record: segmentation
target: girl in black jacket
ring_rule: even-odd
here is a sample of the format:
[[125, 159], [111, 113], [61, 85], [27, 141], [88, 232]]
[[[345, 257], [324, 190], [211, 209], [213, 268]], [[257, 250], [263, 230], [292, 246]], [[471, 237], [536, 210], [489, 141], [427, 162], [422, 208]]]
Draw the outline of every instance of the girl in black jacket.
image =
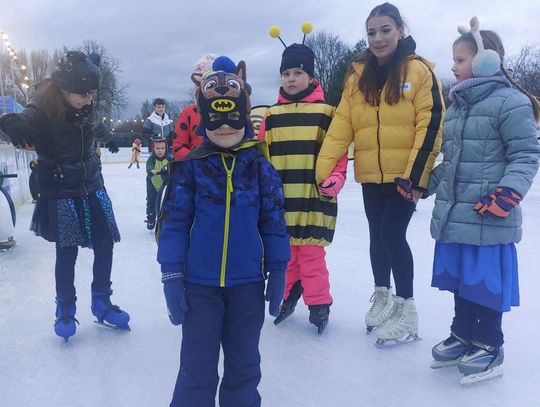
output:
[[[55, 333], [66, 340], [75, 333], [76, 292], [74, 285], [74, 270], [79, 246], [93, 248], [94, 254], [92, 293], [92, 312], [100, 323], [106, 323], [128, 330], [129, 315], [109, 302], [112, 292], [110, 279], [112, 263], [113, 244], [120, 239], [110, 199], [104, 187], [100, 161], [95, 149], [96, 131], [92, 122], [92, 100], [97, 91], [100, 76], [98, 55], [88, 57], [82, 52], [70, 51], [60, 59], [58, 70], [52, 74], [52, 79], [45, 82], [38, 89], [34, 101], [21, 114], [8, 114], [0, 119], [0, 129], [5, 132], [16, 147], [36, 149], [39, 161], [38, 172], [40, 196], [35, 208], [30, 229], [48, 241], [56, 243], [56, 312]], [[113, 151], [115, 146], [108, 146]]]

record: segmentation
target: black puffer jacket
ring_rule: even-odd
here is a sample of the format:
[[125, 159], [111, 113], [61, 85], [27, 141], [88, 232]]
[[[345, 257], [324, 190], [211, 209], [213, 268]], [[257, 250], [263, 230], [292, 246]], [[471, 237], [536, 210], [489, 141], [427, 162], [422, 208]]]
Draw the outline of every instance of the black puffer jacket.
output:
[[95, 129], [90, 120], [91, 112], [78, 116], [71, 114], [66, 114], [66, 120], [62, 123], [54, 123], [38, 110], [35, 105], [29, 104], [22, 113], [6, 115], [0, 119], [0, 129], [10, 137], [13, 141], [19, 139], [23, 133], [28, 145], [30, 140], [37, 153], [39, 161], [38, 171], [40, 190], [43, 197], [60, 198], [85, 196], [103, 186], [103, 180], [101, 172], [101, 163], [95, 149]]

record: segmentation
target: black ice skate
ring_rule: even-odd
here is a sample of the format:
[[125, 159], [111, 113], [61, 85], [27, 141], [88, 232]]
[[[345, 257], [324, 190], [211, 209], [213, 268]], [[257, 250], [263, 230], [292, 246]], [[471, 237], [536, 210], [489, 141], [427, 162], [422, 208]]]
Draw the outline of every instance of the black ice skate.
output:
[[460, 381], [461, 385], [468, 385], [502, 376], [503, 372], [502, 368], [502, 364], [504, 360], [504, 352], [503, 347], [497, 348], [474, 341], [472, 341], [470, 346], [466, 353], [461, 357], [457, 363], [458, 368], [461, 373], [465, 375]]
[[459, 360], [466, 352], [469, 346], [469, 341], [465, 340], [452, 332], [449, 337], [439, 343], [432, 348], [432, 355], [434, 360], [431, 364], [431, 368], [436, 369], [456, 366]]
[[289, 292], [288, 299], [284, 300], [281, 306], [280, 313], [276, 319], [274, 320], [274, 324], [278, 324], [293, 314], [298, 301], [303, 293], [303, 289], [301, 285], [301, 281], [299, 280], [294, 283], [294, 284]]
[[318, 330], [318, 334], [322, 334], [325, 329], [328, 322], [330, 310], [330, 305], [326, 304], [320, 305], [310, 305], [309, 308], [310, 311], [309, 322], [317, 326]]
[[156, 218], [155, 215], [148, 215], [146, 220], [145, 221], [147, 224], [147, 229], [149, 230], [153, 230], [155, 226], [156, 222]]

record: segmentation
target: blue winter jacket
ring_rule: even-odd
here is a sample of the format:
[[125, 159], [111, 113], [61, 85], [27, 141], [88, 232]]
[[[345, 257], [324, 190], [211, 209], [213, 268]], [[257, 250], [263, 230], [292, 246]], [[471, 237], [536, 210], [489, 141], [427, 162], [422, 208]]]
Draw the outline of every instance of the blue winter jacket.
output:
[[256, 144], [266, 147], [264, 142], [250, 141], [233, 150], [220, 149], [206, 139], [184, 159], [170, 164], [170, 184], [158, 222], [157, 236], [158, 240], [158, 259], [163, 273], [182, 273], [186, 282], [197, 284], [224, 287], [261, 281], [265, 279], [267, 272], [284, 272], [290, 257], [289, 236], [286, 230], [283, 189], [279, 175], [258, 148]]
[[514, 207], [507, 218], [500, 218], [490, 214], [480, 215], [473, 208], [485, 195], [493, 193], [498, 186], [512, 188], [524, 197], [528, 191], [537, 172], [540, 149], [536, 136], [536, 126], [530, 101], [524, 94], [515, 89], [501, 75], [491, 78], [474, 78], [464, 81], [453, 88], [450, 95], [454, 102], [447, 111], [444, 124], [442, 150], [444, 161], [432, 171], [428, 189], [429, 194], [436, 193], [431, 225], [431, 236], [439, 242], [462, 243], [476, 245], [488, 245], [516, 243], [521, 240], [522, 211], [520, 206]]

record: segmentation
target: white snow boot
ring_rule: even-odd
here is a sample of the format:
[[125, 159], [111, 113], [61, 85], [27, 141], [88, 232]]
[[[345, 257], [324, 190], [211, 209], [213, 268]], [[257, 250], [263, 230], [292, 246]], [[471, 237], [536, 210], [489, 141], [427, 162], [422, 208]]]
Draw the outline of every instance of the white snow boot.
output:
[[398, 296], [394, 296], [393, 300], [394, 304], [391, 316], [377, 329], [377, 341], [375, 345], [378, 347], [385, 347], [389, 345], [395, 345], [412, 341], [419, 340], [418, 333], [418, 316], [413, 297], [406, 300]]
[[393, 307], [393, 297], [391, 288], [381, 287], [375, 286], [375, 290], [370, 299], [372, 306], [365, 316], [365, 321], [367, 328], [367, 332], [368, 334], [375, 328], [379, 326], [383, 323], [390, 317]]

